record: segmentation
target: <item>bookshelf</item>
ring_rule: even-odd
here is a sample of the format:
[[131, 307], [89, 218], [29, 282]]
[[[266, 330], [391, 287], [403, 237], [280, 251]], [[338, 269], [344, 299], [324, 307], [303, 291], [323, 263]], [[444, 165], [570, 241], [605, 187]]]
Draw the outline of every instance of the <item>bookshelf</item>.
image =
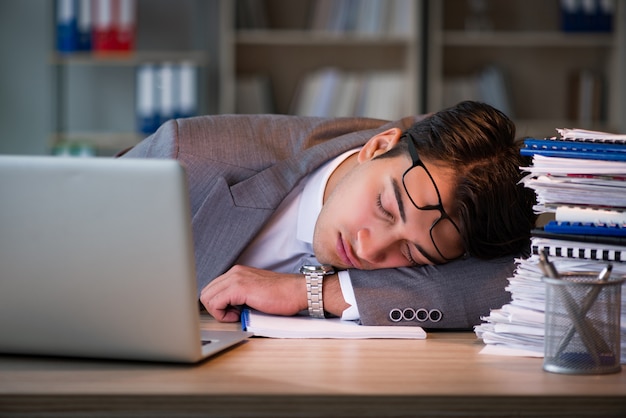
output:
[[[304, 81], [317, 71], [335, 72], [335, 76], [365, 77], [377, 73], [392, 73], [401, 79], [401, 91], [394, 94], [404, 100], [391, 117], [388, 113], [377, 115], [374, 107], [367, 116], [390, 118], [435, 111], [453, 102], [445, 93], [454, 81], [470, 79], [491, 66], [500, 70], [506, 83], [510, 107], [520, 135], [553, 135], [555, 127], [574, 127], [626, 133], [626, 5], [617, 0], [612, 33], [570, 33], [561, 30], [559, 0], [370, 0], [386, 7], [393, 3], [408, 5], [404, 31], [379, 30], [369, 33], [352, 29], [336, 30], [312, 22], [320, 5], [341, 2], [325, 0], [137, 0], [137, 31], [136, 48], [131, 54], [101, 58], [86, 53], [58, 54], [53, 47], [49, 62], [53, 75], [53, 125], [49, 147], [67, 139], [86, 142], [95, 146], [98, 153], [109, 154], [140, 141], [144, 135], [137, 133], [135, 115], [136, 68], [144, 62], [191, 61], [199, 66], [199, 113], [298, 113], [297, 97], [302, 96]], [[604, 86], [599, 108], [601, 116], [585, 122], [571, 117], [571, 74], [586, 68], [603, 78]], [[490, 30], [465, 30], [470, 5], [476, 2], [486, 4], [486, 15], [491, 25]], [[388, 110], [393, 107], [380, 100], [368, 100]], [[344, 115], [333, 108], [331, 116]], [[348, 16], [358, 16], [354, 9]]]
[[[322, 111], [335, 116], [362, 114], [400, 117], [421, 112], [421, 29], [422, 0], [374, 0], [350, 2], [318, 0], [291, 1], [287, 0], [240, 0], [236, 2], [225, 0], [222, 4], [222, 20], [233, 24], [222, 27], [221, 79], [220, 112], [299, 114], [298, 100], [305, 95], [307, 81], [317, 72], [334, 74], [341, 84], [334, 84], [345, 88], [345, 79], [351, 79], [353, 90], [342, 90], [355, 92], [354, 85], [381, 82], [380, 75], [393, 75], [402, 87], [402, 91], [394, 96], [404, 101], [386, 105], [380, 100], [385, 111], [376, 108], [376, 99], [354, 99], [356, 106], [346, 105], [342, 111], [330, 110], [324, 107]], [[378, 30], [355, 29], [347, 26], [331, 29], [331, 18], [341, 15], [359, 19], [359, 2], [381, 7], [377, 15], [384, 27]], [[405, 7], [400, 15], [406, 19], [402, 24], [392, 25], [396, 30], [391, 30], [386, 22], [391, 21], [392, 8]], [[354, 9], [332, 10], [327, 19], [320, 18], [323, 7], [331, 7], [351, 4]], [[324, 84], [328, 77], [311, 89], [319, 92], [327, 88], [331, 91], [339, 91], [339, 87], [331, 88]], [[329, 102], [338, 102], [351, 96], [345, 92]]]
[[[624, 112], [626, 107], [625, 80], [625, 8], [623, 2], [615, 1], [612, 32], [574, 32], [562, 30], [560, 2], [556, 0], [445, 0], [428, 2], [428, 37], [426, 99], [428, 111], [436, 110], [458, 99], [483, 97], [477, 87], [482, 74], [483, 81], [496, 97], [504, 93], [504, 105], [516, 123], [519, 136], [554, 136], [556, 127], [573, 127], [620, 132], [626, 131]], [[576, 96], [584, 91], [591, 91], [591, 99], [582, 101], [589, 106], [581, 105]], [[495, 71], [497, 76], [489, 78], [485, 73], [487, 69]]]
[[[211, 84], [209, 65], [214, 58], [210, 53], [215, 42], [214, 26], [206, 23], [212, 21], [217, 3], [200, 0], [136, 0], [136, 13], [135, 47], [131, 51], [100, 54], [93, 51], [81, 52], [61, 52], [57, 50], [55, 41], [51, 42], [52, 51], [49, 58], [53, 79], [53, 131], [50, 136], [49, 147], [52, 153], [62, 147], [66, 153], [71, 146], [73, 153], [77, 148], [85, 149], [97, 155], [111, 155], [120, 150], [138, 143], [146, 134], [140, 132], [136, 115], [137, 68], [146, 63], [158, 65], [165, 63], [189, 63], [197, 69], [198, 113], [206, 113], [217, 106], [212, 103], [211, 91], [216, 90]], [[52, 39], [56, 41], [56, 25], [52, 24], [54, 35]], [[53, 10], [52, 21], [56, 20], [56, 10]]]

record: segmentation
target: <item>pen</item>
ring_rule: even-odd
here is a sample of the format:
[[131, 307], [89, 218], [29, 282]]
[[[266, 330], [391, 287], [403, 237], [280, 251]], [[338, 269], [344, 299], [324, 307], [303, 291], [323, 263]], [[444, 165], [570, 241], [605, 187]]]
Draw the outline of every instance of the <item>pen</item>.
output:
[[551, 278], [556, 279], [560, 278], [560, 274], [552, 262], [548, 260], [547, 249], [543, 248], [539, 255], [540, 263], [539, 265], [543, 272], [546, 276]]

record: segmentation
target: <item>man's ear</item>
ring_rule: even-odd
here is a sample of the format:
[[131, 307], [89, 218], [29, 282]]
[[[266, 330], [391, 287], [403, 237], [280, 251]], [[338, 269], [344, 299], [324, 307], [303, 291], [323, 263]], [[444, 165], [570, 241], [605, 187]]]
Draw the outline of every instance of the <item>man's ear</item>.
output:
[[398, 128], [391, 128], [374, 136], [369, 139], [360, 151], [358, 155], [358, 159], [359, 163], [367, 161], [392, 149], [399, 141], [402, 134], [402, 130]]

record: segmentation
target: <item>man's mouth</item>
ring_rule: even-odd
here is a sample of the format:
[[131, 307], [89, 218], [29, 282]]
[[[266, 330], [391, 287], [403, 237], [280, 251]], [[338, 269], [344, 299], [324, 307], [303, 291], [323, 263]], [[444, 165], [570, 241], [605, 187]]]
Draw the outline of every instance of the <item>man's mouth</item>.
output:
[[341, 235], [338, 236], [336, 247], [338, 256], [345, 265], [349, 268], [359, 268], [360, 264], [357, 259], [352, 252], [350, 247], [348, 243], [344, 242], [344, 241]]

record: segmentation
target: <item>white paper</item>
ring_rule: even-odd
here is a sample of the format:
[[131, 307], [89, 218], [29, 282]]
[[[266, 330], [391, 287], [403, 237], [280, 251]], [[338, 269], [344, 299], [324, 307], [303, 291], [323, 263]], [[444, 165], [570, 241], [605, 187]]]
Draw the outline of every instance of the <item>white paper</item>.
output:
[[611, 174], [615, 175], [626, 174], [626, 162], [616, 161], [597, 160], [569, 158], [551, 157], [540, 155], [533, 155], [533, 166], [526, 167], [522, 167], [523, 171], [529, 172], [535, 174], [543, 174], [547, 173], [554, 174]]
[[527, 349], [519, 348], [513, 348], [505, 346], [497, 345], [486, 345], [478, 354], [494, 355], [509, 356], [526, 357], [530, 357], [543, 358], [544, 356], [543, 351], [536, 351]]
[[245, 321], [245, 330], [252, 332], [255, 336], [275, 338], [325, 338], [348, 339], [426, 339], [426, 333], [421, 327], [415, 326], [364, 326], [352, 321], [343, 321], [339, 318], [319, 319], [306, 316], [275, 316], [248, 309], [242, 316], [242, 321]]
[[598, 139], [621, 140], [626, 140], [626, 135], [608, 133], [604, 132], [580, 129], [560, 128], [556, 131], [558, 131], [562, 138], [567, 139]]

